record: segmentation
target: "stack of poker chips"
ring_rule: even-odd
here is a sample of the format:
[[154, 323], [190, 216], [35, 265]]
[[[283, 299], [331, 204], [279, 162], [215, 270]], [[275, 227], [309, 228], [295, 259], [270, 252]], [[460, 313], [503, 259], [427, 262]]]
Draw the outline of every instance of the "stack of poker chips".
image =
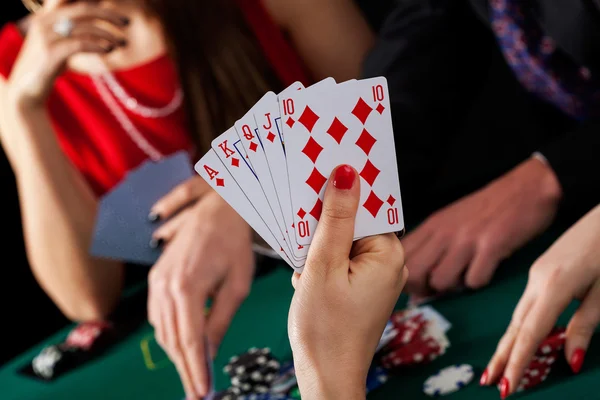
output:
[[554, 364], [557, 360], [564, 359], [563, 355], [563, 351], [566, 341], [566, 329], [563, 327], [555, 327], [538, 348], [535, 354], [524, 372], [524, 375], [515, 391], [520, 392], [534, 387], [545, 381], [550, 373]]
[[450, 343], [443, 330], [436, 322], [435, 320], [429, 319], [422, 313], [410, 314], [401, 311], [393, 314], [390, 320], [393, 329], [391, 329], [392, 334], [387, 336], [384, 345], [383, 342], [377, 355], [378, 360], [384, 368], [392, 372], [404, 367], [408, 367], [420, 364], [429, 363], [444, 354]]
[[259, 348], [251, 348], [247, 352], [240, 355], [232, 357], [229, 362], [224, 368], [224, 372], [229, 375], [231, 382], [231, 387], [225, 391], [218, 394], [214, 400], [233, 400], [245, 395], [254, 394], [268, 394], [272, 384], [278, 376], [280, 368], [280, 363], [271, 353], [270, 348], [257, 349]]

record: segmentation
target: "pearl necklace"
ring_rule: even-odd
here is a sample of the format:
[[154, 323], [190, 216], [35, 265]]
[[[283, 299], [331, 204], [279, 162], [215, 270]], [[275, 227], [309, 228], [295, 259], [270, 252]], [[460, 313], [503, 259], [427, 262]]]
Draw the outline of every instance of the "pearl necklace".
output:
[[104, 72], [100, 74], [92, 76], [92, 80], [101, 99], [119, 123], [124, 131], [135, 144], [141, 150], [153, 161], [160, 161], [164, 156], [161, 152], [148, 142], [142, 133], [138, 130], [122, 108], [120, 104], [133, 113], [140, 116], [153, 119], [166, 117], [174, 112], [182, 105], [183, 99], [183, 92], [181, 88], [178, 88], [172, 100], [165, 107], [157, 108], [148, 107], [141, 104], [135, 98], [128, 94], [124, 88], [119, 84], [115, 76], [102, 64]]

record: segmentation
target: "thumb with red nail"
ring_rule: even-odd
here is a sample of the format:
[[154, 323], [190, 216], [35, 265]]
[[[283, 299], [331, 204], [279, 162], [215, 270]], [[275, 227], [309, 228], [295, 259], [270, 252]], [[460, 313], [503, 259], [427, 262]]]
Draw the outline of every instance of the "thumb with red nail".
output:
[[574, 373], [579, 373], [584, 366], [586, 352], [593, 334], [600, 321], [600, 204], [580, 220], [557, 240], [534, 264], [530, 270], [527, 286], [514, 312], [510, 325], [500, 341], [492, 358], [480, 381], [482, 385], [500, 384], [501, 398], [505, 398], [514, 393], [520, 384], [526, 369], [540, 345], [556, 325], [558, 318], [573, 300], [580, 300], [579, 306], [571, 318], [566, 331], [565, 357]]
[[302, 275], [294, 274], [293, 283], [296, 290], [290, 308], [288, 328], [294, 359], [295, 371], [303, 400], [342, 398], [346, 400], [365, 399], [367, 373], [381, 335], [406, 281], [408, 273], [404, 265], [404, 252], [399, 240], [394, 234], [372, 236], [353, 242], [355, 220], [360, 198], [360, 178], [351, 166], [341, 165], [333, 171], [325, 192], [322, 212]]

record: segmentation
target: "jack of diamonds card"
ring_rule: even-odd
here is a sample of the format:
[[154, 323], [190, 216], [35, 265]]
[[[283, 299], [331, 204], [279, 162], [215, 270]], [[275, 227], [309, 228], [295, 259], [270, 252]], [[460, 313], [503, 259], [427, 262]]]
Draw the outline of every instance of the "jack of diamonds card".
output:
[[[298, 263], [303, 262], [306, 258], [306, 251], [304, 247], [296, 245], [294, 235], [292, 228], [288, 229], [277, 191], [273, 179], [264, 151], [264, 141], [269, 142], [269, 136], [261, 138], [254, 117], [253, 111], [265, 98], [264, 96], [256, 105], [239, 120], [235, 124], [238, 135], [246, 154], [252, 168], [257, 175], [259, 183], [265, 195], [267, 201], [277, 221], [280, 230], [285, 236], [289, 248], [291, 252], [290, 257], [293, 257]], [[290, 238], [294, 238], [293, 242]]]
[[379, 77], [365, 80], [345, 82], [325, 92], [297, 91], [279, 100], [284, 127], [287, 162], [297, 240], [299, 244], [310, 244], [320, 217], [323, 195], [327, 180], [333, 169], [339, 164], [349, 164], [357, 170], [360, 176], [361, 196], [354, 234], [355, 238], [404, 230], [404, 225], [389, 97], [386, 78]]
[[[276, 93], [268, 92], [252, 109], [254, 120], [256, 124], [261, 145], [253, 154], [248, 144], [244, 145], [252, 163], [259, 175], [259, 179], [263, 184], [263, 177], [273, 182], [265, 184], [273, 186], [273, 197], [279, 205], [285, 225], [285, 230], [288, 235], [290, 247], [293, 252], [293, 257], [300, 260], [306, 259], [308, 247], [297, 244], [294, 232], [294, 224], [289, 185], [282, 136], [281, 119], [279, 115], [279, 105]], [[299, 90], [303, 88], [299, 82], [285, 90]], [[258, 172], [260, 165], [265, 172]], [[240, 139], [244, 142], [245, 138], [240, 135]], [[237, 127], [239, 135], [241, 128]]]

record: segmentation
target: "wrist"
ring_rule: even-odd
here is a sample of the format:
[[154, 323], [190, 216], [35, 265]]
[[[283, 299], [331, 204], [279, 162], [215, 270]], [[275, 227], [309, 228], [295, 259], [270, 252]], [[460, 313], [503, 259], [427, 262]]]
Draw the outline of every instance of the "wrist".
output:
[[299, 387], [303, 400], [365, 400], [366, 396], [366, 372], [362, 372], [358, 369], [349, 369], [339, 365], [337, 369], [332, 367], [322, 368], [315, 367], [313, 363], [313, 367], [303, 368], [299, 365], [296, 371]]
[[45, 102], [36, 97], [31, 96], [23, 89], [24, 85], [7, 84], [6, 97], [8, 105], [12, 107], [14, 111], [21, 113], [38, 112], [45, 111]]
[[544, 156], [536, 152], [531, 158], [524, 163], [525, 167], [530, 169], [533, 177], [538, 184], [540, 194], [544, 200], [553, 203], [558, 204], [562, 198], [563, 193], [561, 185], [556, 174]]
[[300, 386], [301, 395], [303, 400], [337, 400], [341, 399], [348, 400], [366, 400], [366, 379], [357, 379], [339, 378], [338, 376], [337, 382], [327, 382], [321, 379], [317, 378], [313, 385], [304, 385]]
[[46, 109], [44, 104], [27, 96], [22, 94], [19, 92], [8, 89], [6, 96], [6, 106], [9, 107], [11, 112], [16, 118], [26, 122], [32, 118], [36, 118], [41, 115], [46, 113]]

